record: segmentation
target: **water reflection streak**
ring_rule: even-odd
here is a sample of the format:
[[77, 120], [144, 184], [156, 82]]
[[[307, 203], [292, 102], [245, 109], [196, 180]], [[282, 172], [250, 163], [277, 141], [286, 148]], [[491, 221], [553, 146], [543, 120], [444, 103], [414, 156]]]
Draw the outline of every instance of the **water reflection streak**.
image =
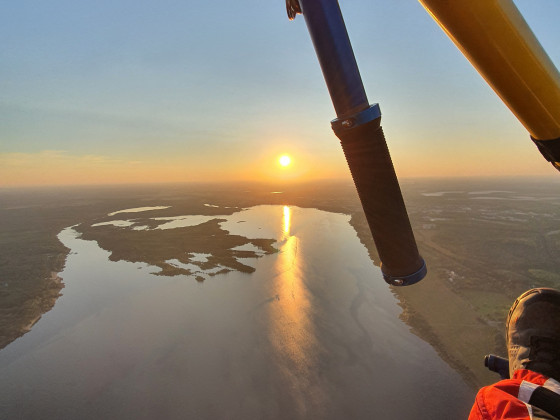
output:
[[[292, 222], [292, 209], [288, 206], [283, 206], [283, 242], [275, 266], [275, 277], [273, 281], [273, 289], [276, 294], [276, 300], [270, 308], [270, 340], [282, 368], [282, 372], [295, 396], [294, 401], [298, 401], [297, 395], [310, 395], [309, 388], [314, 381], [312, 377], [314, 376], [317, 342], [311, 311], [311, 296], [304, 283], [305, 260], [298, 258], [299, 237], [290, 234]], [[299, 401], [296, 409], [305, 411], [305, 401]]]

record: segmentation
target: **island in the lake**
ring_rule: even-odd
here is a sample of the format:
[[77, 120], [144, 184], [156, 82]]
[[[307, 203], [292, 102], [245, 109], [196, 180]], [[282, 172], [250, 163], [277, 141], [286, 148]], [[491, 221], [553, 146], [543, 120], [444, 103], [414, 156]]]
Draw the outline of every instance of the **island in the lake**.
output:
[[132, 219], [124, 220], [109, 220], [91, 224], [82, 223], [76, 227], [82, 239], [96, 241], [101, 248], [110, 252], [110, 260], [115, 261], [143, 262], [161, 269], [153, 274], [168, 276], [183, 275], [194, 276], [197, 281], [204, 281], [206, 277], [226, 273], [234, 270], [246, 273], [253, 273], [255, 268], [239, 261], [244, 258], [255, 258], [263, 255], [275, 253], [274, 239], [249, 239], [239, 235], [232, 235], [220, 225], [227, 220], [210, 216], [203, 222], [198, 216], [192, 225], [188, 223], [184, 226], [166, 228], [166, 224], [189, 221], [189, 215], [164, 217], [158, 214], [158, 217], [136, 216]]

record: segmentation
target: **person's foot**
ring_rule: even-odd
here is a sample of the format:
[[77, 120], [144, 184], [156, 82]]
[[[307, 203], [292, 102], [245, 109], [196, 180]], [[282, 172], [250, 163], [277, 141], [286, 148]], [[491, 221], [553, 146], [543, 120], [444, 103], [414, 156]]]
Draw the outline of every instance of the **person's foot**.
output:
[[508, 350], [510, 378], [514, 371], [520, 369], [529, 369], [560, 381], [560, 291], [546, 288], [538, 288], [529, 290], [516, 299], [509, 312], [506, 324], [506, 342]]

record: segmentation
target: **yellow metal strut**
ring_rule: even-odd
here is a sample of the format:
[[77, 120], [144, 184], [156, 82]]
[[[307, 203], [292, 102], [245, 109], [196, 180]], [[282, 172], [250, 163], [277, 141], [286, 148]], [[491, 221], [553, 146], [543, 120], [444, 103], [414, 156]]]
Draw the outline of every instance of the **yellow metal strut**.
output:
[[560, 74], [540, 44], [513, 2], [508, 0], [418, 0], [426, 9], [529, 132], [531, 136], [547, 160], [551, 161], [556, 168], [560, 170]]

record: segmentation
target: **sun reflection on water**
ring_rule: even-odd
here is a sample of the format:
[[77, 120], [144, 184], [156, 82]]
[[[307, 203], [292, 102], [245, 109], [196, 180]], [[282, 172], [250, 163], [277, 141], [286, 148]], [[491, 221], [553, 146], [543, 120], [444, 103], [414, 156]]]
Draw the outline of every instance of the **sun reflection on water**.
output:
[[284, 206], [283, 209], [283, 216], [284, 214], [283, 222], [283, 226], [284, 238], [286, 238], [287, 239], [290, 235], [290, 228], [291, 210], [289, 206]]
[[292, 226], [292, 209], [288, 206], [283, 207], [283, 228], [282, 245], [276, 261], [275, 270], [276, 274], [272, 285], [276, 297], [274, 304], [270, 306], [271, 341], [276, 352], [283, 365], [285, 374], [290, 378], [296, 388], [300, 385], [306, 383], [309, 376], [313, 374], [313, 367], [315, 358], [316, 342], [314, 327], [311, 317], [312, 311], [309, 292], [304, 283], [304, 272], [305, 262], [298, 257], [299, 237], [290, 234]]

